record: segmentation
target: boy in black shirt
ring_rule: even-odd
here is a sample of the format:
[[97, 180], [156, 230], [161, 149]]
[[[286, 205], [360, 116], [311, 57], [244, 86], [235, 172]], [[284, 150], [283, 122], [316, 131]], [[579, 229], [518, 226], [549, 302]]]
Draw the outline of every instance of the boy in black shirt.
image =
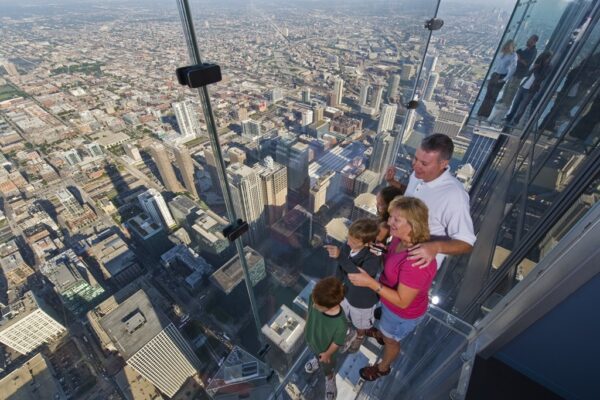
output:
[[367, 219], [359, 219], [352, 224], [349, 229], [347, 243], [341, 249], [335, 246], [325, 246], [330, 257], [337, 259], [339, 264], [336, 275], [343, 280], [346, 287], [346, 295], [341, 305], [346, 315], [356, 329], [356, 336], [347, 342], [348, 352], [357, 352], [364, 339], [366, 331], [373, 326], [375, 308], [379, 300], [377, 294], [368, 288], [354, 286], [348, 279], [348, 273], [359, 272], [358, 267], [363, 268], [371, 277], [375, 278], [381, 267], [381, 259], [370, 251], [369, 244], [374, 242], [379, 232], [379, 226], [375, 220]]

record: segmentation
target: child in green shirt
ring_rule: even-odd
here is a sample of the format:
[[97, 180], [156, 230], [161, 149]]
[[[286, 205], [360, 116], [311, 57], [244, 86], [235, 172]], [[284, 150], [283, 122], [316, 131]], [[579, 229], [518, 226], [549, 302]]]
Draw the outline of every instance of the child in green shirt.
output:
[[307, 322], [305, 328], [305, 336], [307, 344], [315, 356], [305, 364], [305, 372], [312, 373], [321, 367], [326, 377], [326, 399], [331, 400], [336, 399], [337, 391], [335, 383], [335, 355], [338, 349], [344, 344], [348, 323], [340, 304], [344, 298], [345, 293], [343, 283], [335, 277], [328, 277], [321, 280], [315, 285], [309, 301]]

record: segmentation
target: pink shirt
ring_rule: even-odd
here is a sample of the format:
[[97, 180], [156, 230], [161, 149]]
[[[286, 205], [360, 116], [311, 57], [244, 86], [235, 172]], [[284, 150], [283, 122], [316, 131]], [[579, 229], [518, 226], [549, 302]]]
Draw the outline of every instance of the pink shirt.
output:
[[397, 289], [399, 283], [414, 289], [419, 289], [418, 293], [412, 302], [404, 309], [398, 307], [382, 297], [380, 302], [387, 306], [392, 312], [405, 319], [415, 319], [425, 314], [428, 306], [428, 292], [437, 271], [437, 264], [434, 258], [425, 268], [413, 267], [412, 261], [408, 260], [408, 250], [404, 250], [398, 253], [394, 252], [400, 241], [394, 237], [388, 247], [389, 250], [384, 257], [384, 270], [379, 279], [381, 284], [392, 289]]

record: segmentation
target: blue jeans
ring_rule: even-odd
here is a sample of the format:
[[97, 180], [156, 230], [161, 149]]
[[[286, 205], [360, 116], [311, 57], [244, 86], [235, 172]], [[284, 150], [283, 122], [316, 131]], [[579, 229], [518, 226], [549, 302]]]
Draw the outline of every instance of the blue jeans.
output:
[[412, 332], [423, 318], [423, 316], [413, 319], [405, 319], [392, 312], [385, 304], [381, 304], [382, 313], [378, 328], [383, 335], [396, 341], [399, 342]]
[[506, 115], [506, 119], [514, 123], [518, 123], [521, 117], [524, 113], [528, 106], [534, 93], [530, 89], [526, 89], [520, 86], [513, 101], [510, 112]]

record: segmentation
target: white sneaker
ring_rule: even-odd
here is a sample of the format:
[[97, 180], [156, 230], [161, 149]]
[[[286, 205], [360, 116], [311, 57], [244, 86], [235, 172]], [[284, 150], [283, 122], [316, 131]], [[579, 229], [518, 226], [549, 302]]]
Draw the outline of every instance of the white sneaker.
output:
[[318, 370], [319, 368], [319, 363], [317, 358], [316, 357], [312, 357], [305, 365], [304, 367], [306, 372], [310, 374], [311, 374]]
[[329, 379], [327, 376], [325, 379], [325, 399], [328, 400], [335, 400], [337, 396], [337, 392], [336, 379], [334, 374], [333, 378]]
[[340, 353], [346, 353], [353, 343], [357, 336], [357, 332], [354, 328], [349, 328], [349, 330], [346, 336], [345, 341], [341, 349], [340, 348]]

